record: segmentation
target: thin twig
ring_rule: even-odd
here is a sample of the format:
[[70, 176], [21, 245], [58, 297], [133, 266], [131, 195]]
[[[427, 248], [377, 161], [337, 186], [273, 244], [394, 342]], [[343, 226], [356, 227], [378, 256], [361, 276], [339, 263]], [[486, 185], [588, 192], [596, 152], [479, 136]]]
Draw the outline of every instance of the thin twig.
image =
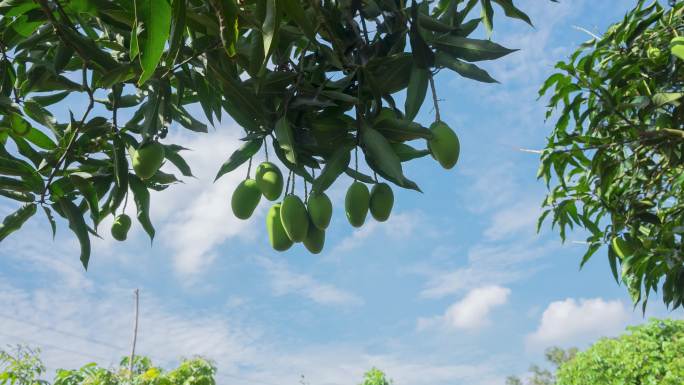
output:
[[433, 74], [429, 72], [429, 82], [430, 84], [433, 101], [435, 112], [435, 118], [437, 122], [441, 121], [441, 117], [440, 114], [436, 89], [434, 82]]
[[66, 170], [67, 165], [65, 161], [75, 142], [79, 132], [82, 129], [89, 114], [92, 110], [95, 102], [94, 97], [94, 93], [92, 89], [88, 84], [87, 79], [87, 64], [84, 62], [82, 70], [82, 84], [88, 95], [89, 99], [89, 103], [77, 127], [73, 127], [73, 133], [63, 153], [52, 170], [47, 180], [40, 199], [40, 203], [45, 203], [45, 197], [52, 181], [64, 162], [65, 168]]

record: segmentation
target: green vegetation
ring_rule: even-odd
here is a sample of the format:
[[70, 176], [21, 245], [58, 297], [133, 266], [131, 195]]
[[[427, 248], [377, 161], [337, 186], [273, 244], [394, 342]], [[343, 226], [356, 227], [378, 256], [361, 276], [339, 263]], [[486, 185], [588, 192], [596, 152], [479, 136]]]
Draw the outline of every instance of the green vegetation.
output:
[[[611, 385], [644, 384], [672, 385], [684, 383], [684, 321], [652, 319], [650, 322], [637, 326], [628, 327], [626, 333], [616, 338], [602, 338], [585, 351], [579, 352], [575, 348], [566, 350], [554, 347], [546, 351], [546, 357], [553, 367], [552, 371], [533, 365], [530, 369], [530, 376], [525, 385], [583, 385], [592, 384]], [[506, 385], [523, 385], [523, 380], [511, 375], [506, 381]]]
[[559, 116], [541, 157], [539, 177], [544, 179], [549, 187], [540, 224], [549, 216], [564, 241], [568, 230], [578, 227], [588, 230], [587, 251], [580, 263], [585, 263], [605, 244], [614, 277], [626, 285], [635, 304], [641, 302], [645, 310], [650, 292], [660, 291], [666, 304], [674, 308], [682, 306], [684, 299], [684, 253], [684, 146], [684, 107], [682, 103], [684, 74], [684, 47], [682, 43], [684, 2], [675, 2], [672, 8], [661, 6], [656, 0], [648, 4], [642, 0], [620, 22], [613, 25], [602, 35], [585, 43], [566, 61], [559, 62], [555, 67], [560, 71], [550, 76], [541, 89], [540, 94], [551, 93], [548, 117]]
[[87, 364], [80, 368], [71, 370], [58, 369], [52, 382], [40, 378], [46, 377], [45, 368], [39, 357], [39, 351], [20, 346], [10, 351], [0, 350], [0, 385], [117, 385], [121, 384], [148, 385], [215, 385], [216, 367], [209, 361], [202, 358], [195, 358], [183, 360], [177, 368], [169, 371], [153, 366], [150, 360], [145, 357], [134, 357], [133, 366], [129, 366], [129, 357], [122, 359], [118, 368], [109, 369], [100, 367], [94, 363]]
[[684, 383], [684, 321], [666, 320], [653, 320], [646, 324], [628, 328], [628, 333], [614, 339], [606, 338], [600, 340], [585, 351], [577, 354], [575, 358], [562, 365], [557, 374], [557, 385], [574, 385], [597, 384], [613, 385], [624, 384], [643, 384], [676, 385]]

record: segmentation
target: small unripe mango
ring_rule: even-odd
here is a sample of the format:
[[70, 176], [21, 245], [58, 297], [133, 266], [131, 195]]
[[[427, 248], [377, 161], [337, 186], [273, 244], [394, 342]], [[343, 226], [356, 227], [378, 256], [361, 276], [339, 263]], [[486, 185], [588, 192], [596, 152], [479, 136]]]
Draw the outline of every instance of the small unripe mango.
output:
[[322, 250], [324, 246], [325, 242], [325, 230], [320, 229], [311, 222], [306, 237], [303, 242], [307, 250], [313, 254], [319, 254]]
[[432, 124], [430, 128], [434, 136], [428, 141], [428, 146], [434, 159], [438, 161], [443, 168], [450, 169], [457, 163], [460, 152], [460, 143], [458, 138], [454, 131], [447, 125], [444, 122], [438, 121]]
[[155, 175], [161, 166], [163, 162], [165, 155], [164, 147], [159, 142], [153, 142], [144, 145], [131, 153], [132, 166], [136, 174], [142, 179], [148, 179]]
[[287, 235], [282, 225], [281, 217], [280, 213], [281, 209], [281, 204], [276, 204], [270, 208], [266, 216], [266, 225], [270, 244], [276, 251], [284, 251], [289, 249], [293, 243]]
[[325, 230], [328, 226], [330, 222], [332, 214], [332, 204], [330, 198], [324, 193], [312, 193], [309, 197], [307, 203], [307, 207], [309, 215], [314, 226], [321, 230]]
[[283, 227], [288, 237], [294, 242], [302, 242], [306, 237], [309, 226], [309, 217], [304, 204], [298, 196], [294, 195], [287, 195], [283, 200], [280, 212], [281, 219]]
[[257, 168], [255, 174], [255, 180], [261, 192], [268, 200], [273, 201], [277, 200], [281, 195], [283, 188], [283, 177], [281, 172], [277, 166], [270, 162], [262, 162]]
[[389, 217], [393, 208], [394, 198], [393, 192], [390, 186], [386, 183], [376, 183], [371, 190], [369, 208], [372, 216], [378, 221], [382, 222], [386, 221]]
[[131, 220], [129, 216], [125, 214], [119, 214], [115, 219], [112, 225], [111, 230], [111, 234], [113, 238], [119, 241], [123, 241], [127, 239], [127, 234], [131, 226]]
[[235, 216], [240, 219], [249, 219], [258, 205], [262, 194], [254, 179], [246, 179], [238, 185], [233, 193], [231, 200], [231, 207]]
[[349, 188], [345, 197], [345, 210], [347, 218], [350, 224], [355, 227], [361, 227], [365, 221], [369, 207], [370, 194], [366, 185], [355, 180]]

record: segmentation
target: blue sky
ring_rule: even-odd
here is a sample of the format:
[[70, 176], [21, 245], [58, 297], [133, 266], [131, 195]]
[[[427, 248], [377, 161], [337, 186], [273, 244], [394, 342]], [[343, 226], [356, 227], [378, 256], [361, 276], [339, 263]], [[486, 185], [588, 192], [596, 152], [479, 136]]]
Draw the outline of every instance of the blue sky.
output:
[[[91, 361], [113, 366], [128, 351], [132, 332], [133, 289], [141, 289], [141, 313], [138, 351], [168, 368], [181, 357], [199, 354], [217, 361], [220, 384], [296, 384], [302, 374], [311, 385], [357, 384], [363, 372], [374, 365], [386, 371], [397, 385], [502, 384], [508, 374], [523, 374], [531, 362], [541, 362], [544, 348], [554, 345], [583, 347], [600, 336], [616, 335], [628, 324], [644, 322], [640, 311], [634, 312], [624, 290], [613, 282], [603, 253], [599, 251], [581, 272], [577, 267], [583, 251], [582, 234], [573, 234], [565, 245], [548, 228], [537, 235], [534, 229], [545, 187], [535, 179], [537, 157], [518, 148], [540, 149], [551, 126], [544, 123], [544, 102], [536, 100], [536, 91], [556, 63], [589, 37], [576, 26], [599, 33], [612, 21], [617, 21], [634, 2], [630, 0], [599, 1], [567, 0], [559, 4], [536, 0], [518, 2], [532, 17], [536, 28], [498, 16], [494, 40], [521, 50], [502, 60], [484, 65], [502, 85], [479, 84], [445, 71], [436, 77], [443, 118], [460, 136], [463, 149], [459, 165], [447, 172], [429, 158], [411, 162], [404, 171], [422, 187], [424, 194], [395, 189], [396, 205], [390, 221], [381, 225], [372, 221], [358, 231], [351, 228], [340, 209], [345, 189], [351, 181], [343, 179], [330, 188], [336, 209], [324, 253], [314, 257], [298, 246], [285, 253], [272, 252], [266, 240], [263, 217], [269, 205], [262, 203], [254, 219], [240, 222], [230, 214], [229, 196], [246, 171], [241, 169], [212, 184], [217, 168], [239, 144], [241, 129], [227, 119], [208, 135], [190, 135], [175, 128], [166, 142], [178, 141], [194, 150], [186, 155], [197, 177], [153, 197], [152, 216], [158, 231], [153, 247], [138, 225], [123, 244], [108, 238], [109, 221], [100, 227], [105, 239], [96, 241], [88, 273], [79, 266], [77, 243], [63, 223], [54, 242], [44, 219], [37, 217], [3, 243], [0, 252], [0, 345], [22, 343], [41, 346], [48, 368], [75, 367]], [[655, 299], [646, 316], [681, 316], [681, 312], [669, 313]], [[433, 113], [427, 102], [417, 120], [429, 126]], [[2, 200], [0, 216], [15, 208]]]

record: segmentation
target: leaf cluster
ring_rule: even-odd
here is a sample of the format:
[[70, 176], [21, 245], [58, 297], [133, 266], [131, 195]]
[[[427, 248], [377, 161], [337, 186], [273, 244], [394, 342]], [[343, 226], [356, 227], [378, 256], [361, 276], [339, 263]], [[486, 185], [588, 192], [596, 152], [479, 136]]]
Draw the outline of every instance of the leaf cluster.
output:
[[[184, 145], [165, 142], [170, 128], [180, 126], [195, 132], [207, 132], [208, 124], [217, 124], [228, 115], [244, 129], [245, 146], [232, 155], [219, 171], [217, 178], [238, 167], [270, 144], [276, 157], [295, 175], [320, 186], [309, 170], [324, 167], [343, 153], [360, 147], [369, 167], [381, 177], [401, 187], [419, 190], [417, 185], [403, 174], [401, 162], [428, 154], [425, 150], [402, 145], [402, 158], [393, 153], [392, 145], [431, 137], [430, 131], [413, 120], [424, 101], [433, 72], [446, 68], [468, 78], [491, 83], [495, 80], [474, 63], [499, 58], [514, 51], [488, 40], [469, 37], [481, 25], [491, 32], [495, 3], [509, 16], [529, 23], [530, 19], [509, 0], [441, 0], [437, 2], [393, 0], [209, 0], [2, 0], [0, 8], [0, 195], [24, 205], [0, 224], [0, 241], [17, 229], [41, 208], [55, 231], [57, 215], [65, 219], [81, 244], [81, 261], [87, 269], [90, 256], [90, 237], [99, 236], [98, 226], [105, 217], [122, 212], [132, 192], [140, 224], [152, 239], [156, 233], [149, 216], [150, 190], [163, 190], [193, 173], [183, 157]], [[165, 162], [174, 167], [174, 174], [158, 170], [151, 178], [141, 177], [131, 170], [131, 154], [152, 142], [163, 142]], [[333, 175], [333, 180], [343, 173], [354, 173], [354, 179], [375, 180], [345, 166]], [[373, 147], [359, 140], [363, 131], [378, 132]], [[406, 104], [399, 107], [392, 95], [406, 91]], [[470, 16], [479, 6], [482, 16]], [[200, 110], [204, 117], [194, 116], [193, 110]]]
[[577, 227], [588, 230], [587, 248], [580, 265], [585, 264], [602, 245], [608, 245], [607, 253], [614, 278], [626, 286], [635, 304], [642, 303], [644, 310], [650, 293], [662, 290], [664, 302], [674, 308], [681, 306], [684, 300], [684, 244], [682, 237], [684, 233], [684, 108], [683, 102], [684, 66], [681, 35], [684, 31], [684, 4], [678, 2], [672, 7], [664, 7], [656, 1], [647, 4], [642, 0], [619, 22], [613, 25], [603, 34], [585, 43], [566, 60], [555, 65], [559, 71], [548, 78], [539, 93], [550, 97], [547, 118], [558, 118], [542, 154], [538, 176], [544, 180], [549, 188], [539, 226], [548, 216], [564, 241], [567, 231]]

